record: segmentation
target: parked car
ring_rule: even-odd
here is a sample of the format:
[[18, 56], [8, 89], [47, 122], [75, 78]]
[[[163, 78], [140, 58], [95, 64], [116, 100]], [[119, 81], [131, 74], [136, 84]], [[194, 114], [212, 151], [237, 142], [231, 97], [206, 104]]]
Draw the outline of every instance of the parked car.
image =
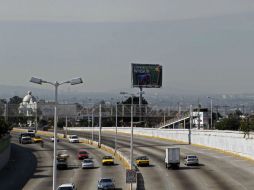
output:
[[81, 164], [83, 169], [88, 168], [94, 168], [94, 163], [92, 159], [84, 159]]
[[137, 166], [149, 166], [149, 158], [146, 156], [140, 156], [136, 158], [136, 162], [135, 160]]
[[104, 190], [115, 189], [115, 185], [113, 179], [109, 178], [101, 178], [98, 182], [97, 189], [100, 190]]
[[21, 144], [31, 144], [32, 142], [32, 138], [29, 136], [22, 136], [21, 139]]
[[77, 156], [79, 160], [82, 160], [88, 158], [89, 156], [88, 152], [82, 149], [81, 148], [78, 152]]
[[191, 165], [199, 165], [199, 160], [197, 156], [193, 155], [186, 155], [184, 159], [184, 163], [186, 166]]
[[114, 163], [114, 158], [111, 156], [104, 156], [102, 159], [102, 164], [105, 165], [113, 165]]
[[79, 139], [77, 135], [69, 135], [69, 142], [72, 143], [79, 143]]
[[77, 189], [74, 183], [66, 183], [68, 184], [63, 184], [58, 187], [57, 190], [77, 190]]

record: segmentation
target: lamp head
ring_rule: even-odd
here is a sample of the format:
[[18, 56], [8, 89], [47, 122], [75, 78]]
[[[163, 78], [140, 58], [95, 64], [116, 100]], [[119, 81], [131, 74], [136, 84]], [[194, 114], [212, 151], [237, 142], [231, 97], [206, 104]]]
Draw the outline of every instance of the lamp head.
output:
[[34, 83], [39, 84], [41, 85], [43, 81], [41, 81], [43, 80], [35, 77], [32, 77], [30, 80], [30, 82]]
[[73, 85], [84, 83], [83, 82], [81, 78], [76, 78], [71, 80], [70, 79], [70, 84]]

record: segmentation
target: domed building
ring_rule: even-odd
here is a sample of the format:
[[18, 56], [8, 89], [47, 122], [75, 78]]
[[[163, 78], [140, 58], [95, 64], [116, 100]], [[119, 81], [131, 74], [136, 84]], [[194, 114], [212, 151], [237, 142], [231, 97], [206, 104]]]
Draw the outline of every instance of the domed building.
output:
[[35, 97], [33, 96], [31, 91], [28, 91], [28, 93], [23, 99], [22, 103], [20, 103], [19, 110], [19, 114], [25, 114], [23, 115], [28, 117], [30, 116], [34, 116], [37, 110], [37, 102]]

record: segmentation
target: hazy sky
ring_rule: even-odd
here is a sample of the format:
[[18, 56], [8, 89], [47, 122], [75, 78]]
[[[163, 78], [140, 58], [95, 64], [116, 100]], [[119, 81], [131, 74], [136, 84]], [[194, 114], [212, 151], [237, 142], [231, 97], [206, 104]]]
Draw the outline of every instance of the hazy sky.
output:
[[[254, 7], [254, 0], [0, 0], [0, 84], [31, 86], [37, 86], [28, 82], [31, 76], [37, 76], [50, 81], [71, 79], [80, 75], [86, 83], [78, 87], [73, 87], [62, 86], [63, 89], [73, 89], [86, 92], [95, 91], [115, 91], [125, 89], [131, 89], [131, 75], [130, 66], [132, 62], [137, 63], [159, 64], [163, 65], [163, 91], [171, 92], [226, 93], [254, 92]], [[160, 89], [153, 89], [154, 92], [160, 93]]]

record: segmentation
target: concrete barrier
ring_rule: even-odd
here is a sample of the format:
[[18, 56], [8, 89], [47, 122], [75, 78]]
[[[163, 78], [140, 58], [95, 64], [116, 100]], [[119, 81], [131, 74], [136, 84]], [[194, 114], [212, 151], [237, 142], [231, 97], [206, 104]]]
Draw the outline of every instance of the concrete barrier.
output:
[[10, 138], [9, 136], [5, 136], [5, 137], [2, 138], [4, 139], [0, 139], [0, 146], [2, 146], [4, 147], [1, 147], [0, 154], [0, 170], [8, 163], [10, 156], [11, 151]]
[[[194, 145], [198, 145], [212, 148], [231, 153], [248, 158], [254, 160], [254, 135], [252, 132], [244, 138], [244, 133], [239, 131], [232, 131], [210, 130], [203, 130], [191, 129], [191, 143]], [[184, 143], [189, 143], [189, 129], [166, 129], [144, 128], [134, 128], [134, 134], [137, 135], [145, 136], [153, 138], [158, 138], [167, 140], [171, 140]], [[118, 133], [130, 133], [130, 127], [118, 127]], [[76, 128], [72, 127], [67, 130], [82, 130], [91, 131], [91, 128], [80, 127]], [[102, 130], [107, 131], [114, 132], [116, 128], [112, 127], [103, 127]], [[97, 127], [93, 129], [98, 132], [99, 128]]]

